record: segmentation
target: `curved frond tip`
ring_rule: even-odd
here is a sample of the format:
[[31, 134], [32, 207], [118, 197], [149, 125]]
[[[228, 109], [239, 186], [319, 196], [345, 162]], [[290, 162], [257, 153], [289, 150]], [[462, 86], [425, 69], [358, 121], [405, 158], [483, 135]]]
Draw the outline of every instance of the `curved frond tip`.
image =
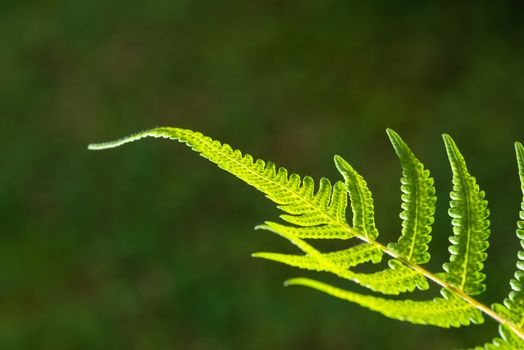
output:
[[88, 145], [88, 150], [104, 150], [118, 147], [128, 143], [134, 142], [147, 137], [162, 138], [171, 138], [169, 131], [169, 129], [176, 129], [174, 128], [161, 127], [163, 128], [156, 128], [133, 134], [129, 136], [118, 139], [113, 141], [97, 143], [92, 143]]

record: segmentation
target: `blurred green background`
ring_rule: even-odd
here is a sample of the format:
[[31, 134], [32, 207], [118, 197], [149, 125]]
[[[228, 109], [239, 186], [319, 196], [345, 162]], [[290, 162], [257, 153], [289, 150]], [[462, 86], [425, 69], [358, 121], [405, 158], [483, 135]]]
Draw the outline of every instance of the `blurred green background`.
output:
[[[334, 153], [344, 156], [366, 177], [375, 197], [377, 217], [382, 242], [394, 241], [399, 233], [400, 167], [384, 132], [387, 126], [399, 131], [434, 175], [440, 195], [429, 267], [436, 271], [447, 258], [447, 238], [451, 231], [446, 211], [451, 177], [440, 134], [451, 132], [492, 203], [492, 241], [486, 266], [488, 291], [479, 298], [486, 303], [502, 300], [508, 290], [518, 244], [513, 232], [520, 202], [512, 142], [524, 139], [524, 6], [522, 1], [475, 2], [341, 1], [98, 1], [1, 1], [0, 6], [0, 349], [447, 349], [477, 345], [496, 334], [495, 322], [457, 330], [444, 330], [393, 321], [359, 307], [304, 288], [282, 288], [283, 279], [305, 274], [295, 269], [250, 258], [251, 251], [294, 251], [289, 244], [265, 232], [253, 231], [253, 226], [276, 216], [279, 212], [261, 195], [174, 142], [148, 141], [101, 153], [86, 151], [87, 143], [108, 140], [154, 126], [167, 125], [194, 129], [299, 173], [339, 179], [331, 159]], [[316, 274], [317, 279], [332, 281], [328, 275]]]

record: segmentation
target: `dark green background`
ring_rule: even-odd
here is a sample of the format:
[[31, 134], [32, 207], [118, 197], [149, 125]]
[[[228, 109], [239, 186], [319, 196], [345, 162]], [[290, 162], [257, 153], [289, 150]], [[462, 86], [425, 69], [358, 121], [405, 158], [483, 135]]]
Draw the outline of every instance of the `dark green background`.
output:
[[[254, 225], [277, 216], [277, 209], [261, 195], [174, 142], [148, 141], [101, 153], [86, 151], [88, 142], [108, 140], [154, 126], [167, 125], [196, 129], [263, 159], [271, 160], [301, 174], [338, 179], [331, 157], [338, 153], [350, 161], [367, 179], [374, 194], [381, 243], [395, 240], [399, 232], [400, 168], [384, 132], [387, 126], [399, 131], [435, 176], [439, 197], [430, 268], [436, 272], [447, 258], [447, 237], [452, 231], [446, 214], [451, 175], [440, 136], [444, 132], [452, 133], [491, 202], [493, 232], [486, 266], [488, 291], [479, 298], [486, 303], [502, 300], [508, 290], [518, 244], [513, 234], [520, 200], [512, 142], [524, 138], [524, 26], [522, 1], [452, 2], [330, 1], [26, 1], [0, 1], [0, 349], [449, 349], [476, 345], [495, 336], [496, 324], [488, 320], [484, 326], [447, 330], [393, 321], [359, 307], [304, 288], [282, 288], [281, 281], [305, 273], [288, 267], [250, 258], [250, 252], [262, 250], [293, 251], [289, 244], [266, 232], [252, 231]], [[328, 275], [316, 274], [321, 280], [332, 280]]]

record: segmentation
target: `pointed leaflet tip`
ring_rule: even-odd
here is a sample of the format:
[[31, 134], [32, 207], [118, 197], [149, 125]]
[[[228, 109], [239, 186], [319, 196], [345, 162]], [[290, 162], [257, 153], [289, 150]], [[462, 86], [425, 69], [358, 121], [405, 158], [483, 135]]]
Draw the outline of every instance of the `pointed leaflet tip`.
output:
[[400, 136], [400, 135], [393, 130], [388, 128], [387, 130], [386, 130], [391, 143], [396, 153], [402, 161], [405, 158], [410, 156], [414, 157], [414, 156], [411, 151], [407, 145]]
[[447, 148], [452, 145], [456, 145], [455, 144], [452, 138], [449, 134], [445, 133], [443, 134], [442, 135], [443, 139], [446, 146], [446, 148]]
[[399, 143], [399, 139], [401, 142], [401, 139], [399, 135], [393, 130], [389, 128], [385, 130], [391, 142], [395, 149], [398, 148], [395, 146]]
[[348, 171], [354, 172], [354, 170], [353, 168], [345, 159], [338, 155], [334, 155], [334, 160], [336, 167], [346, 180], [347, 180], [345, 174]]
[[357, 174], [353, 167], [348, 163], [345, 159], [338, 155], [335, 155], [334, 158], [335, 164], [340, 173], [341, 173], [346, 181], [346, 186], [349, 179], [348, 180], [347, 174], [348, 172], [352, 173]]
[[[464, 162], [464, 159], [462, 155], [452, 137], [448, 134], [444, 133], [442, 136], [443, 138], [447, 154], [452, 166], [453, 167], [456, 162]], [[465, 163], [464, 166], [465, 168]]]
[[346, 161], [339, 155], [334, 155], [334, 161], [337, 168], [339, 168], [339, 165], [344, 162]]
[[386, 132], [390, 139], [394, 137], [399, 137], [398, 133], [396, 133], [393, 129], [389, 128], [388, 129], [387, 127]]

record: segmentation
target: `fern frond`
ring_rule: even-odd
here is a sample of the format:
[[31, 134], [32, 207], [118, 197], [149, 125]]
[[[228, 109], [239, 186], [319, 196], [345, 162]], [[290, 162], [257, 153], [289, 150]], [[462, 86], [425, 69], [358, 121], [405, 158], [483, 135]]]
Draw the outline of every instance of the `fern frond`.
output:
[[454, 327], [459, 327], [473, 323], [478, 324], [483, 322], [483, 317], [480, 311], [460, 298], [457, 297], [447, 290], [442, 290], [443, 298], [435, 298], [429, 301], [397, 300], [392, 300], [351, 292], [320, 282], [306, 278], [295, 278], [285, 282], [286, 286], [295, 285], [301, 285], [313, 288], [338, 298], [356, 303], [371, 310], [379, 312], [388, 317], [399, 320], [406, 321], [416, 324], [432, 325], [445, 328]]
[[465, 161], [451, 137], [447, 134], [443, 136], [453, 175], [453, 190], [450, 194], [451, 198], [449, 213], [452, 219], [453, 230], [454, 234], [449, 239], [452, 244], [449, 249], [451, 254], [449, 262], [442, 265], [446, 272], [439, 275], [452, 286], [469, 295], [479, 294], [485, 290], [484, 280], [486, 275], [481, 272], [483, 268], [483, 262], [487, 256], [485, 252], [489, 245], [487, 239], [490, 233], [489, 226], [489, 212], [484, 192], [480, 190], [474, 177], [469, 174]]
[[[301, 177], [271, 163], [259, 160], [201, 134], [187, 129], [164, 127], [147, 131], [112, 142], [90, 145], [88, 149], [103, 149], [115, 147], [146, 137], [169, 138], [185, 143], [202, 156], [262, 192], [284, 212], [279, 216], [288, 224], [282, 224], [268, 221], [257, 227], [274, 232], [291, 242], [302, 251], [302, 255], [274, 253], [254, 253], [254, 257], [263, 258], [307, 270], [324, 271], [354, 282], [373, 291], [391, 295], [427, 288], [429, 279], [441, 286], [441, 297], [423, 301], [389, 299], [347, 291], [315, 280], [301, 278], [288, 280], [285, 285], [304, 285], [355, 303], [381, 313], [391, 318], [442, 327], [456, 327], [483, 322], [482, 312], [498, 322], [501, 337], [484, 346], [485, 349], [524, 349], [524, 250], [518, 253], [517, 271], [511, 282], [511, 291], [503, 305], [495, 303], [491, 309], [471, 297], [485, 290], [483, 268], [490, 231], [489, 226], [487, 202], [474, 177], [469, 174], [465, 161], [451, 137], [444, 135], [444, 140], [453, 175], [453, 186], [449, 214], [452, 218], [453, 234], [450, 238], [450, 260], [443, 265], [445, 273], [433, 274], [421, 266], [430, 259], [428, 248], [435, 209], [435, 187], [429, 173], [398, 134], [388, 129], [388, 135], [402, 166], [402, 234], [397, 242], [385, 246], [376, 240], [379, 233], [375, 224], [373, 198], [364, 178], [340, 156], [335, 156], [335, 165], [344, 178], [344, 183], [321, 178], [315, 192], [315, 181], [309, 176]], [[361, 240], [360, 244], [332, 252], [320, 252], [307, 241], [316, 239]], [[524, 249], [524, 147], [518, 142], [516, 148], [523, 197], [517, 234]], [[381, 271], [368, 273], [355, 272], [352, 268], [367, 262], [379, 263], [384, 254], [389, 255], [388, 267]], [[353, 215], [351, 226], [346, 219], [348, 194]]]
[[403, 220], [402, 225], [402, 234], [397, 243], [391, 243], [387, 246], [396, 252], [407, 260], [417, 264], [424, 264], [430, 260], [430, 255], [428, 252], [428, 244], [431, 240], [431, 226], [434, 221], [435, 205], [436, 201], [434, 181], [429, 172], [415, 156], [411, 150], [397, 133], [390, 129], [387, 129], [387, 133], [396, 153], [400, 160], [403, 175], [401, 179], [402, 201], [402, 211], [400, 216]]

